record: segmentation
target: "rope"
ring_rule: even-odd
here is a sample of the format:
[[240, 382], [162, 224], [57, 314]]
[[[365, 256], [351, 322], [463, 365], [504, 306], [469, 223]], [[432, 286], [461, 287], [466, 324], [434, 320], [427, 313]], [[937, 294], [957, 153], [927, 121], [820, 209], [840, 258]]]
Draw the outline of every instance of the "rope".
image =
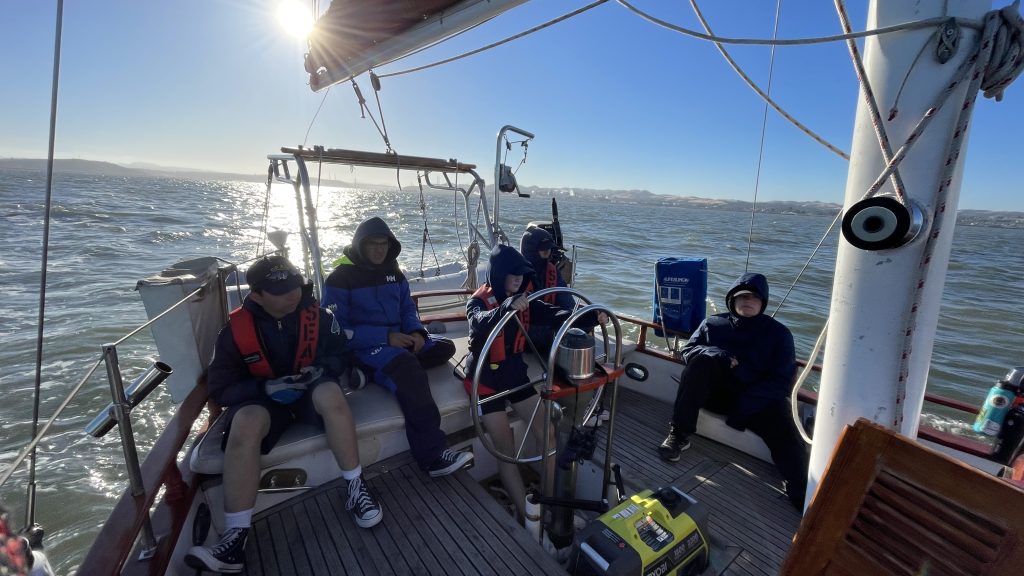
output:
[[744, 45], [766, 45], [787, 46], [817, 44], [848, 40], [909, 30], [933, 27], [953, 20], [959, 25], [966, 28], [979, 29], [983, 28], [983, 23], [973, 19], [959, 18], [939, 17], [895, 25], [887, 27], [844, 34], [827, 36], [791, 39], [767, 39], [723, 37], [710, 34], [706, 34], [678, 26], [657, 18], [633, 6], [626, 0], [615, 0], [622, 6], [649, 22], [685, 35], [718, 43]]
[[417, 172], [417, 180], [419, 188], [420, 209], [424, 225], [421, 246], [421, 252], [420, 273], [422, 277], [424, 268], [425, 252], [425, 248], [429, 242], [431, 249], [435, 262], [435, 276], [440, 274], [440, 264], [435, 250], [429, 235], [426, 213], [426, 204], [422, 181], [422, 174]]
[[[932, 229], [926, 240], [918, 269], [919, 273], [913, 305], [907, 318], [896, 393], [894, 427], [902, 427], [903, 413], [901, 408], [906, 396], [906, 383], [909, 373], [909, 362], [912, 351], [912, 342], [933, 253], [942, 230], [941, 221], [949, 200], [952, 178], [970, 121], [979, 89], [983, 91], [984, 96], [1001, 101], [1004, 90], [1020, 73], [1024, 64], [1021, 54], [1024, 49], [1024, 24], [1018, 12], [1019, 0], [1010, 6], [985, 14], [985, 26], [974, 52], [960, 67], [965, 74], [958, 74], [956, 80], [947, 87], [941, 97], [943, 103], [969, 71], [971, 79], [948, 147], [941, 177], [935, 195]], [[941, 103], [925, 112], [925, 119], [933, 117]], [[916, 140], [917, 130], [907, 138]]]
[[790, 395], [791, 413], [793, 420], [800, 435], [804, 442], [809, 445], [813, 444], [812, 437], [808, 436], [799, 418], [798, 407], [798, 402], [799, 392], [807, 378], [812, 371], [826, 337], [829, 322], [827, 318], [826, 321], [816, 341], [809, 357], [804, 367], [796, 381]]
[[[48, 252], [52, 206], [53, 173], [57, 108], [59, 90], [61, 45], [62, 41], [63, 0], [58, 0], [55, 28], [55, 36], [48, 145], [46, 188], [44, 207], [44, 224], [40, 273], [39, 306], [37, 321], [36, 350], [34, 377], [33, 419], [32, 430], [33, 437], [37, 435], [40, 409], [41, 380], [48, 260]], [[32, 527], [35, 523], [36, 452], [34, 443], [32, 443], [27, 491], [26, 527]], [[12, 464], [11, 471], [15, 468]]]
[[269, 222], [269, 201], [273, 179], [274, 160], [270, 162], [272, 163], [268, 166], [267, 181], [260, 231], [261, 239], [258, 254], [266, 254], [267, 229]]
[[522, 32], [490, 44], [453, 57], [416, 67], [391, 73], [379, 75], [380, 78], [392, 77], [420, 71], [459, 60], [491, 49], [526, 36], [580, 14], [607, 2], [609, 0], [598, 0], [588, 5]]
[[303, 140], [303, 146], [305, 146], [310, 132], [326, 100], [327, 95], [329, 94], [330, 90], [333, 86], [329, 86], [325, 92], [317, 109], [308, 127]]
[[[766, 101], [764, 108], [760, 136], [758, 160], [756, 171], [754, 193], [751, 205], [750, 220], [748, 232], [748, 238], [744, 273], [749, 271], [750, 256], [753, 230], [762, 164], [768, 112], [768, 105]], [[768, 77], [767, 94], [770, 94], [773, 80], [773, 76], [775, 52], [775, 46], [772, 46], [770, 52], [770, 59], [768, 73]], [[777, 36], [781, 11], [781, 0], [777, 0], [776, 7], [775, 21], [773, 28], [773, 38]], [[695, 0], [691, 0], [691, 5], [696, 5]]]
[[[800, 130], [832, 152], [849, 161], [849, 154], [829, 142], [808, 127], [803, 124], [785, 110], [766, 94], [742, 69], [720, 43], [715, 42], [716, 47], [733, 69], [749, 87], [755, 91], [761, 98], [784, 118]], [[711, 29], [695, 1], [691, 0], [691, 6], [706, 32], [711, 35]]]
[[[871, 122], [876, 134], [883, 159], [888, 163], [893, 157], [890, 143], [881, 118], [875, 96], [864, 68], [863, 62], [855, 41], [851, 39], [846, 41], [854, 67], [855, 73], [870, 114]], [[908, 205], [904, 185], [898, 171], [894, 170], [892, 174], [892, 182], [896, 196], [904, 206]], [[851, 29], [847, 12], [843, 0], [833, 0], [844, 32], [850, 33]]]
[[366, 105], [366, 102], [357, 83], [355, 81], [353, 77], [350, 81], [357, 98], [361, 113], [361, 118], [365, 118], [368, 114], [378, 132], [381, 136], [387, 148], [386, 153], [394, 153], [393, 149], [386, 133], [378, 124], [376, 119]]
[[840, 209], [836, 216], [808, 258], [792, 283], [784, 296], [770, 316], [774, 318], [786, 301], [807, 268], [835, 225], [841, 218], [844, 210]]

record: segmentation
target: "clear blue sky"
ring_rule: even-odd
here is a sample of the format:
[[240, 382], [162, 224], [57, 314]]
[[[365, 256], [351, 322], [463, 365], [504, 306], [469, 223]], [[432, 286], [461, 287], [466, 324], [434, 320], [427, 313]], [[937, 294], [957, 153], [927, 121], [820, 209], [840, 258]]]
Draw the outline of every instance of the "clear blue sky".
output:
[[[504, 124], [517, 125], [538, 135], [518, 179], [532, 186], [623, 189], [750, 200], [753, 196], [763, 102], [733, 73], [712, 45], [646, 23], [613, 1], [566, 22], [481, 55], [419, 73], [384, 80], [381, 98], [392, 143], [400, 153], [458, 159], [476, 164], [489, 181], [496, 131]], [[263, 173], [265, 154], [301, 142], [323, 95], [310, 92], [302, 66], [303, 44], [284, 34], [274, 15], [279, 0], [177, 0], [169, 3], [127, 0], [66, 0], [56, 153], [59, 158], [73, 157], [122, 163], [141, 162], [243, 173]], [[0, 28], [0, 51], [6, 55], [0, 99], [0, 157], [46, 157], [55, 0], [6, 1]], [[849, 150], [857, 92], [845, 45], [778, 48], [772, 94], [783, 106], [842, 149]], [[1024, 129], [1024, 87], [1017, 82], [1001, 104], [978, 98], [959, 208], [1024, 211], [1019, 148], [1012, 146]], [[847, 165], [771, 112], [768, 121], [759, 199], [842, 201]], [[584, 0], [535, 0], [448, 43], [377, 72], [385, 73], [446, 57], [515, 33], [588, 3]], [[350, 86], [333, 87], [306, 144], [383, 151], [382, 141], [368, 119], [362, 121]], [[706, 0], [700, 5], [717, 33], [727, 36], [771, 37], [775, 2]], [[840, 28], [831, 1], [789, 0], [782, 5], [781, 38], [836, 34]], [[686, 1], [636, 0], [637, 5], [684, 27], [700, 28]], [[763, 87], [768, 82], [768, 47], [730, 47], [730, 51]], [[867, 1], [847, 2], [855, 29], [863, 28]], [[377, 113], [368, 78], [357, 80]], [[377, 175], [380, 181], [394, 182], [391, 175]]]

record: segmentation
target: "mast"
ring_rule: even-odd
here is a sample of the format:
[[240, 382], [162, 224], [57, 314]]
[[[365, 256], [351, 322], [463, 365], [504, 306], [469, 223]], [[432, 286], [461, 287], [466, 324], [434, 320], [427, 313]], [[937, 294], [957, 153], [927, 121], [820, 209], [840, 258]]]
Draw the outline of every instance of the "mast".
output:
[[[921, 224], [920, 232], [904, 244], [884, 249], [862, 249], [841, 238], [833, 283], [829, 323], [809, 471], [808, 494], [813, 494], [844, 427], [862, 416], [910, 437], [916, 437], [927, 379], [956, 216], [965, 150], [956, 158], [944, 190], [946, 200], [944, 210], [936, 199], [943, 178], [947, 151], [969, 83], [965, 81], [958, 86], [898, 167], [909, 202], [919, 208], [916, 217], [905, 211], [897, 216], [910, 218], [911, 235], [914, 224]], [[869, 37], [864, 42], [864, 66], [894, 152], [901, 147], [927, 110], [937, 102], [961, 65], [973, 51], [981, 31], [961, 26], [959, 48], [944, 65], [935, 59], [935, 27]], [[847, 219], [861, 207], [858, 203], [886, 167], [862, 92], [858, 102], [844, 203]], [[941, 16], [981, 19], [991, 6], [990, 0], [930, 0], [910, 2], [871, 0], [868, 10], [867, 30]], [[873, 206], [861, 212], [858, 223], [864, 236], [896, 220], [890, 219], [891, 198], [888, 205]], [[922, 277], [921, 267], [927, 240], [938, 229], [940, 235], [931, 242], [928, 269]], [[894, 187], [888, 180], [880, 191], [891, 195]], [[898, 101], [898, 115], [889, 121], [889, 112]], [[906, 371], [906, 379], [900, 384], [900, 373]], [[910, 361], [902, 361], [906, 350]]]

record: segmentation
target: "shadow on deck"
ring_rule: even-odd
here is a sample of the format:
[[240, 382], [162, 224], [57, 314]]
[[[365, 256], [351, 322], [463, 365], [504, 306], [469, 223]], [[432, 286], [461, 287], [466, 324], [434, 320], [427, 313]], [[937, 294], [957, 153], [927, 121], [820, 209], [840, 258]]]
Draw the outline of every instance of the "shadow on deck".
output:
[[[381, 524], [371, 529], [358, 529], [344, 507], [346, 486], [339, 480], [319, 487], [257, 515], [247, 549], [247, 575], [303, 574], [318, 575], [432, 574], [491, 575], [523, 575], [566, 574], [563, 570], [466, 471], [434, 480], [418, 469], [407, 452], [366, 468], [366, 479], [382, 500], [385, 516]], [[629, 390], [620, 390], [613, 460], [621, 466], [627, 493], [674, 483], [708, 507], [712, 549], [712, 566], [705, 574], [748, 575], [775, 575], [801, 519], [782, 492], [780, 477], [769, 464], [712, 441], [696, 436], [677, 464], [660, 461], [655, 448], [664, 435], [670, 412], [669, 405]], [[599, 448], [594, 461], [604, 462]]]

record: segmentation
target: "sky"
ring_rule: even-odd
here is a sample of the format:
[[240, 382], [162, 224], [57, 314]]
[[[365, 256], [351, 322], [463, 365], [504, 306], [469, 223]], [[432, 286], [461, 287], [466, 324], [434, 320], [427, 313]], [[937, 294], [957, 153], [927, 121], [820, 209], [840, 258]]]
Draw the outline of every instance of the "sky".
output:
[[[383, 79], [379, 95], [390, 140], [398, 153], [444, 158], [477, 164], [484, 179], [491, 180], [497, 130], [510, 123], [537, 135], [516, 178], [524, 185], [605, 189], [643, 189], [656, 193], [753, 200], [785, 200], [843, 202], [848, 163], [803, 135], [772, 110], [765, 125], [760, 177], [758, 167], [764, 103], [730, 68], [711, 43], [680, 35], [640, 19], [613, 0], [567, 21], [479, 55], [417, 73]], [[384, 151], [384, 143], [369, 118], [362, 118], [350, 85], [337, 85], [326, 94], [311, 92], [302, 64], [305, 42], [288, 35], [275, 16], [280, 0], [178, 0], [169, 3], [126, 0], [65, 0], [55, 157], [160, 165], [249, 174], [265, 173], [265, 155], [296, 144]], [[0, 87], [0, 157], [46, 157], [48, 137], [56, 0], [5, 0], [0, 30], [0, 53], [7, 55]], [[844, 43], [776, 49], [771, 92], [784, 108], [843, 150], [850, 151], [858, 87]], [[1024, 88], [1018, 80], [1000, 104], [979, 97], [971, 131], [959, 208], [1024, 211], [1018, 142], [1024, 125]], [[384, 74], [455, 55], [519, 32], [590, 3], [584, 0], [535, 0], [435, 48], [377, 70]], [[700, 6], [715, 32], [722, 36], [771, 38], [777, 3], [751, 0], [705, 0]], [[836, 35], [841, 30], [832, 3], [821, 0], [782, 1], [778, 38]], [[634, 0], [637, 6], [682, 27], [701, 29], [688, 3], [681, 0]], [[762, 88], [769, 83], [770, 47], [734, 46], [727, 48]], [[337, 168], [332, 175], [339, 179], [394, 183], [394, 175]], [[848, 1], [853, 28], [864, 28], [867, 1]], [[374, 113], [379, 116], [368, 77], [356, 78]], [[513, 149], [508, 163], [519, 165], [520, 149]]]

